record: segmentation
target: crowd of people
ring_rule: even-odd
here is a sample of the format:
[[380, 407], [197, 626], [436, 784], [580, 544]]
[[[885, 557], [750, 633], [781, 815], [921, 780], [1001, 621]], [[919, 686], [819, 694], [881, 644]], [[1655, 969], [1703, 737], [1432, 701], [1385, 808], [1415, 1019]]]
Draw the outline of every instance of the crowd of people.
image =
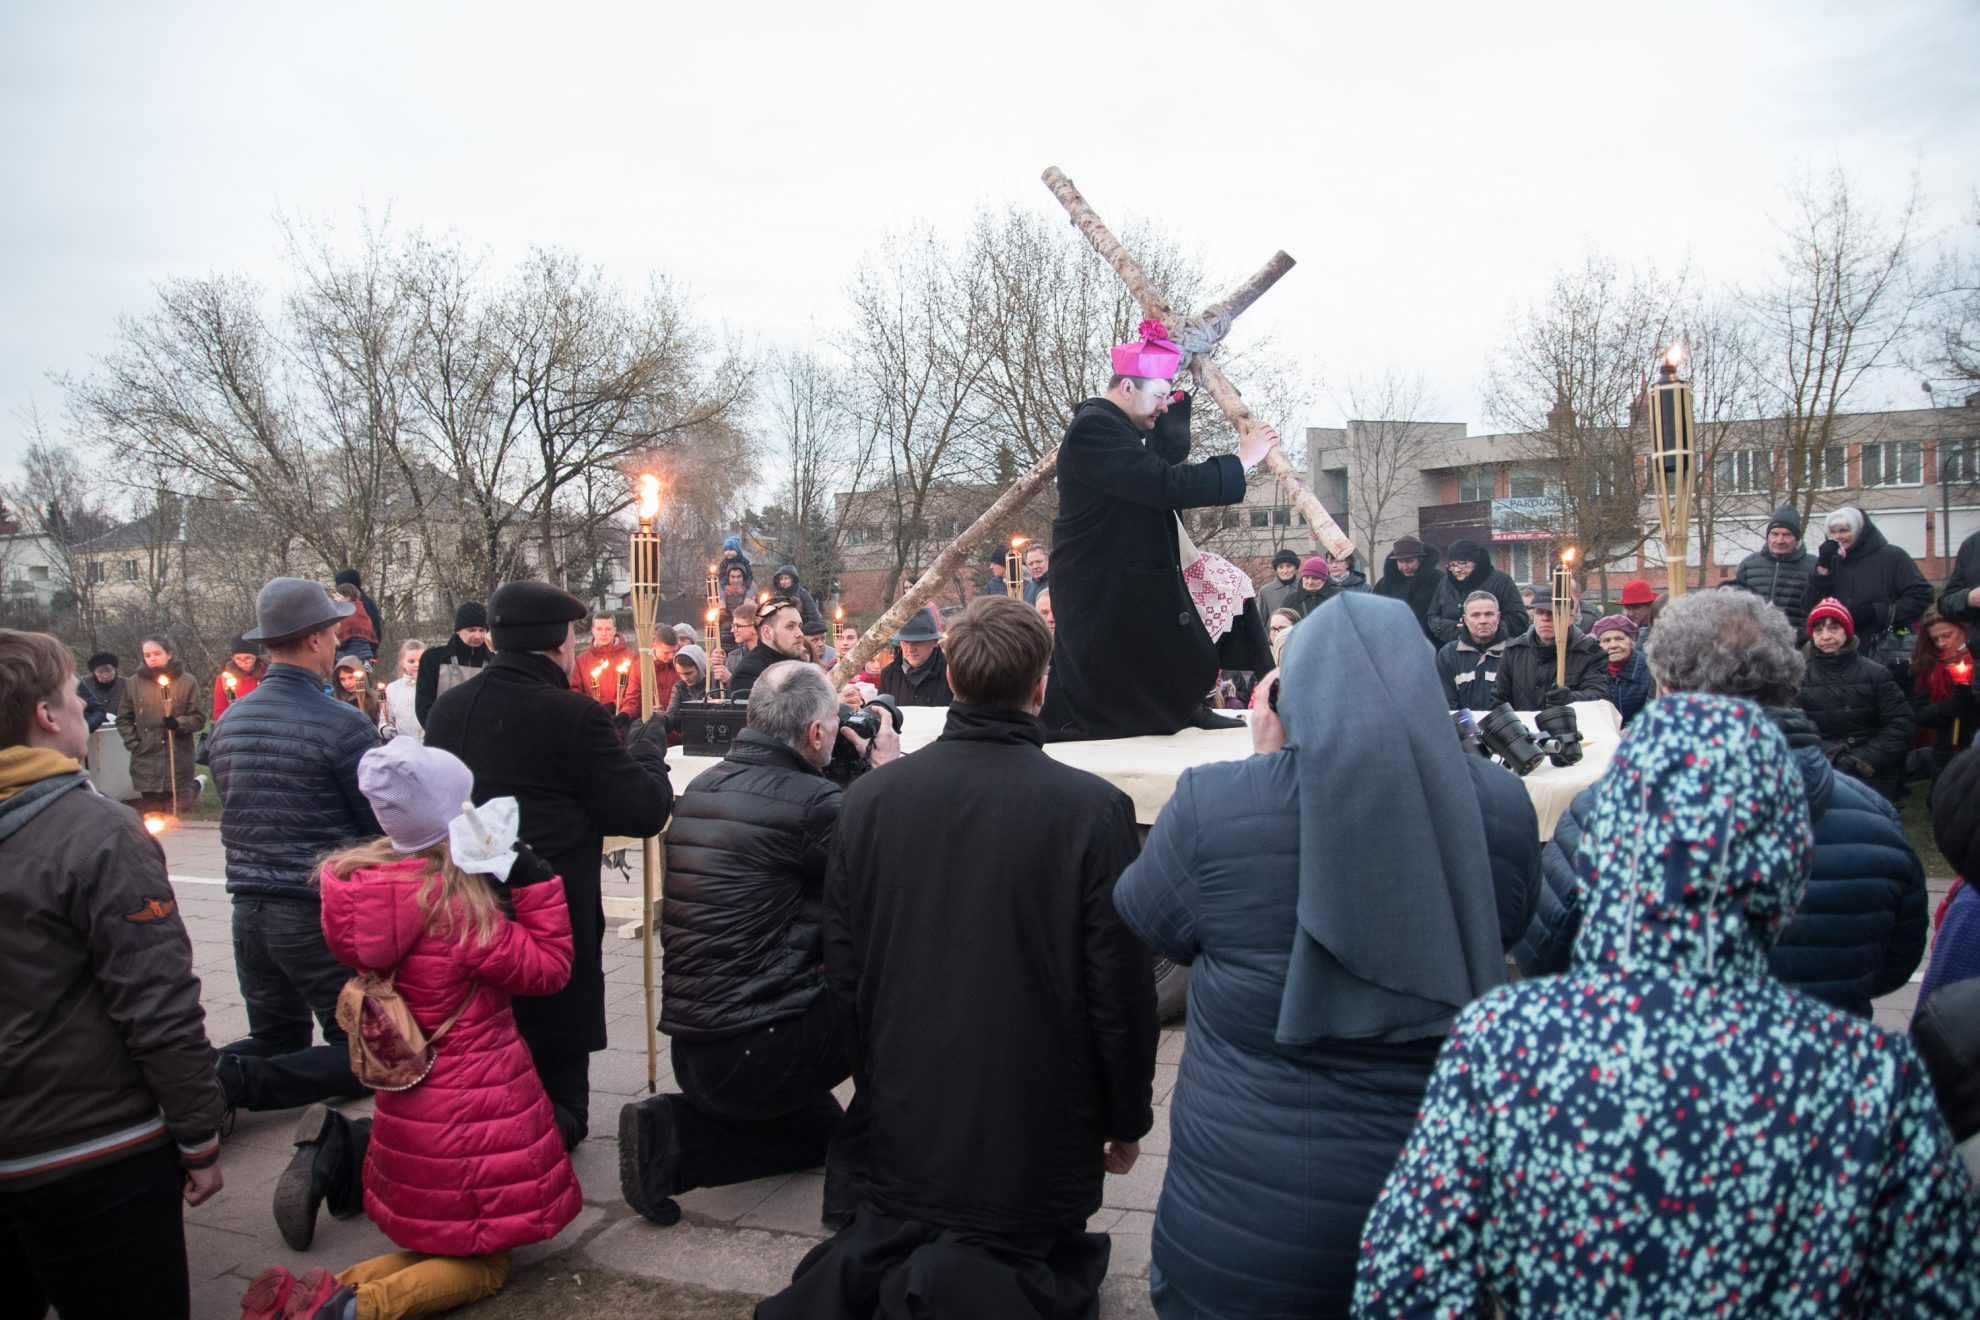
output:
[[[269, 1267], [247, 1286], [242, 1316], [380, 1320], [466, 1305], [503, 1287], [515, 1248], [556, 1236], [582, 1206], [570, 1153], [591, 1136], [591, 1057], [607, 1043], [600, 856], [606, 836], [665, 837], [660, 1020], [672, 1084], [617, 1114], [619, 1192], [641, 1217], [671, 1226], [686, 1191], [823, 1166], [824, 1239], [759, 1317], [1094, 1317], [1112, 1243], [1091, 1227], [1108, 1177], [1131, 1173], [1156, 1119], [1155, 955], [1189, 966], [1188, 1031], [1174, 1085], [1148, 1292], [1162, 1318], [1530, 1314], [1980, 1315], [1980, 896], [1962, 880], [1937, 912], [1889, 795], [1928, 777], [1935, 839], [1961, 875], [1980, 863], [1980, 762], [1968, 754], [1966, 625], [1980, 609], [1979, 536], [1938, 599], [1860, 510], [1839, 510], [1815, 555], [1784, 516], [1728, 587], [1666, 601], [1632, 581], [1612, 614], [1514, 585], [1477, 543], [1395, 542], [1372, 587], [1347, 559], [1285, 557], [1213, 627], [1196, 592], [1230, 595], [1229, 574], [1175, 537], [1174, 509], [1232, 499], [1275, 436], [1187, 466], [1187, 399], [1166, 393], [1176, 347], [1149, 326], [1068, 433], [1062, 521], [1019, 587], [913, 615], [846, 685], [826, 673], [858, 634], [832, 628], [788, 564], [760, 591], [739, 540], [724, 548], [721, 645], [663, 626], [648, 668], [605, 613], [546, 582], [512, 582], [459, 609], [446, 642], [391, 650], [358, 582], [269, 581], [209, 698], [158, 637], [129, 678], [42, 635], [0, 630], [0, 952], [0, 1039], [0, 1313], [185, 1317], [184, 1207], [217, 1193], [236, 1111], [298, 1112], [270, 1212], [289, 1247], [311, 1249], [320, 1212], [369, 1216], [401, 1250], [334, 1270]], [[182, 763], [211, 767], [248, 1035], [214, 1049], [161, 848], [134, 813], [97, 795], [81, 762], [104, 699], [146, 769], [140, 805], [177, 809]], [[1462, 748], [1450, 711], [1611, 700], [1627, 723], [1615, 757], [1546, 837], [1518, 777]], [[1126, 793], [1047, 754], [1052, 738], [1229, 724], [1207, 706], [1236, 674], [1246, 678], [1251, 756], [1185, 770], [1143, 842]], [[716, 696], [742, 708], [743, 729], [677, 793], [666, 759], [691, 707]], [[1168, 559], [1139, 596], [1102, 602], [1087, 575], [1120, 541]], [[946, 707], [941, 737], [905, 757], [893, 722], [853, 720], [872, 703]], [[1918, 971], [1938, 925], [1911, 1033], [1876, 1027], [1870, 1007]], [[1161, 673], [1133, 668], [1167, 637], [1189, 642]]]

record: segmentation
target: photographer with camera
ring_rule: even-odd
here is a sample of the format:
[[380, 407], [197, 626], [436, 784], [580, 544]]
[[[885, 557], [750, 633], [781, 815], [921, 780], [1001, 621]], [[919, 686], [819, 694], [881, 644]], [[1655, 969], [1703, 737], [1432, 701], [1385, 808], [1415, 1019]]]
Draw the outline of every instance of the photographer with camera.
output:
[[863, 1104], [845, 1115], [831, 1090], [850, 1075], [841, 1024], [823, 978], [822, 885], [841, 809], [842, 789], [825, 775], [837, 749], [846, 745], [862, 765], [882, 765], [899, 755], [892, 722], [873, 710], [871, 742], [841, 726], [841, 709], [824, 674], [810, 663], [779, 661], [753, 681], [745, 724], [724, 760], [696, 777], [679, 799], [667, 838], [667, 883], [662, 909], [663, 978], [660, 1029], [669, 1037], [674, 1078], [681, 1090], [624, 1106], [620, 1118], [620, 1180], [628, 1204], [653, 1223], [672, 1224], [679, 1219], [676, 1193], [826, 1165], [825, 1220], [843, 1223], [856, 1207], [864, 1185]]
[[1556, 624], [1552, 597], [1537, 595], [1529, 607], [1533, 626], [1506, 646], [1492, 694], [1492, 704], [1507, 703], [1519, 711], [1539, 710], [1584, 701], [1607, 700], [1611, 694], [1607, 669], [1608, 659], [1600, 647], [1578, 628], [1568, 626], [1565, 687], [1556, 688]]

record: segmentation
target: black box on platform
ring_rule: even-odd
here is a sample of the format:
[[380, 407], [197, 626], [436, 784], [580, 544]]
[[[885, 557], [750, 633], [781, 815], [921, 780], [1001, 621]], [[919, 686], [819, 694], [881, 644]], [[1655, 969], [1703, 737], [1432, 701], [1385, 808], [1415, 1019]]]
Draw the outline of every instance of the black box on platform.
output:
[[683, 704], [678, 714], [683, 740], [680, 749], [684, 755], [721, 757], [726, 755], [736, 735], [744, 726], [746, 718], [746, 704], [725, 702], [689, 702]]

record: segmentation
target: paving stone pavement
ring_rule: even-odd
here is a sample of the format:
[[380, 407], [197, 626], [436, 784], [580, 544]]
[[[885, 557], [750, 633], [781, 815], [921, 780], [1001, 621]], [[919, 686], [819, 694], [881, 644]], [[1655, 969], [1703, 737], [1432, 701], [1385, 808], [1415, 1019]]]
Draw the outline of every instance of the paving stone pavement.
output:
[[[605, 947], [609, 1048], [592, 1059], [591, 1135], [572, 1157], [585, 1195], [585, 1210], [557, 1239], [518, 1252], [518, 1271], [570, 1249], [594, 1267], [703, 1287], [766, 1295], [783, 1286], [799, 1259], [828, 1232], [819, 1221], [823, 1175], [814, 1171], [681, 1195], [682, 1223], [665, 1229], [650, 1225], [628, 1209], [618, 1190], [616, 1130], [620, 1107], [646, 1093], [640, 941], [608, 935]], [[292, 1150], [295, 1110], [269, 1114], [242, 1114], [223, 1150], [225, 1189], [186, 1217], [196, 1319], [232, 1320], [246, 1281], [266, 1265], [341, 1267], [395, 1248], [365, 1217], [337, 1221], [323, 1212], [309, 1253], [290, 1252], [275, 1229], [271, 1213], [273, 1187]], [[1169, 1101], [1186, 1035], [1177, 1025], [1162, 1032], [1155, 1086], [1155, 1124], [1130, 1175], [1107, 1178], [1103, 1208], [1088, 1227], [1109, 1232], [1114, 1246], [1101, 1314], [1107, 1320], [1153, 1317], [1146, 1296], [1150, 1233], [1167, 1160]], [[177, 892], [192, 938], [210, 1039], [217, 1045], [247, 1034], [246, 1016], [234, 975], [222, 850], [217, 826], [189, 822], [163, 836]], [[1916, 979], [1876, 1005], [1877, 1022], [1904, 1031], [1916, 1002]], [[660, 1090], [670, 1089], [671, 1073], [663, 1047], [657, 1064]], [[1952, 881], [1930, 880], [1934, 908]], [[352, 1116], [368, 1112], [368, 1101], [344, 1107]], [[619, 897], [636, 899], [629, 884], [619, 883]]]

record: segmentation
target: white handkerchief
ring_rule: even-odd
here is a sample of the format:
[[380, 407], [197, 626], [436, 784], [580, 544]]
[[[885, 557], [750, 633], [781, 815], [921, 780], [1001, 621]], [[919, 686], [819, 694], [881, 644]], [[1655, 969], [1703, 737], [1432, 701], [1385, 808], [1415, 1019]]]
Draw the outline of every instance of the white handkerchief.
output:
[[505, 796], [492, 799], [478, 807], [464, 803], [462, 812], [449, 825], [449, 839], [454, 863], [464, 872], [490, 875], [505, 881], [516, 856], [516, 847], [519, 831], [519, 804], [514, 797]]

